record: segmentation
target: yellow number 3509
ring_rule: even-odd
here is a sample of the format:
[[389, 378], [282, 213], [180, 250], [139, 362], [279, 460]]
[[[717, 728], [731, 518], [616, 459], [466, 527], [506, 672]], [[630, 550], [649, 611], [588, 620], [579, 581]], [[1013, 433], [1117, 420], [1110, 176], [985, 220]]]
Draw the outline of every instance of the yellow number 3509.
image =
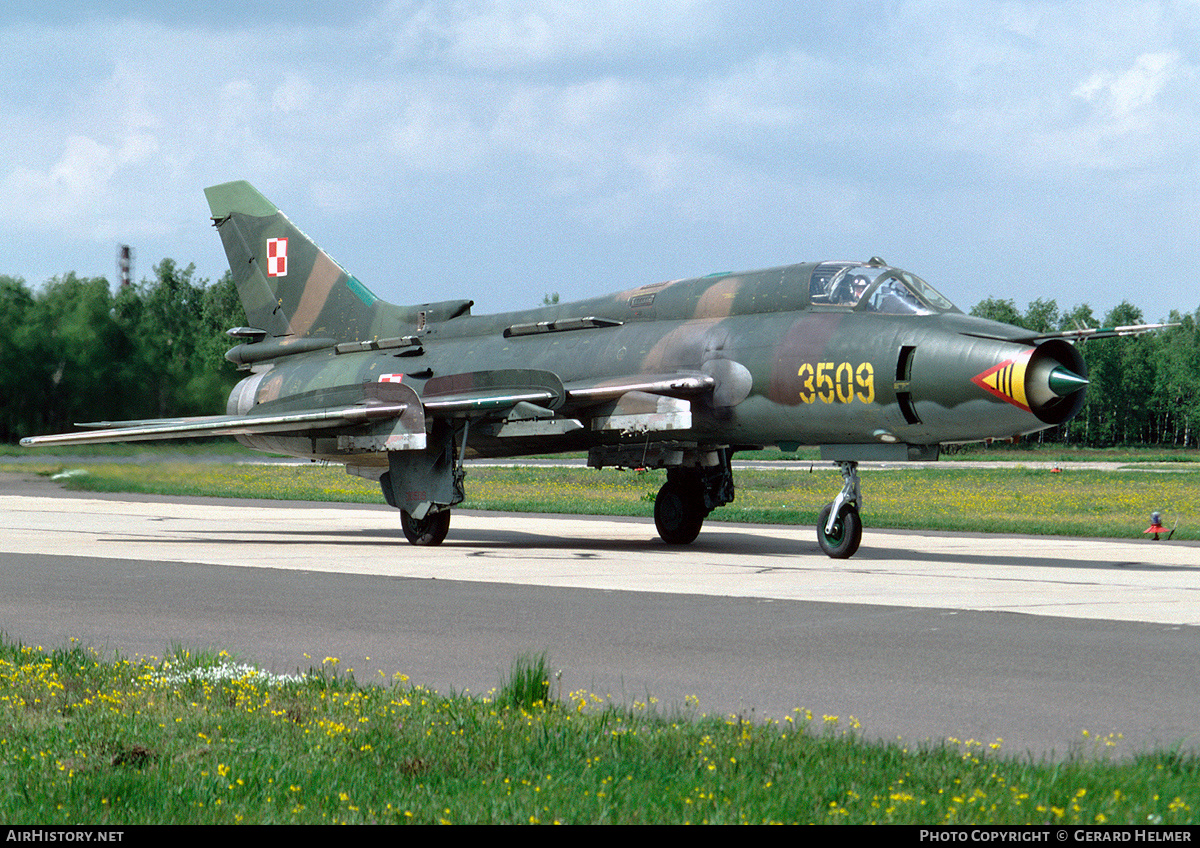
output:
[[800, 400], [806, 403], [812, 403], [819, 399], [822, 403], [852, 403], [855, 399], [866, 404], [873, 403], [875, 398], [873, 368], [870, 362], [859, 363], [856, 368], [851, 362], [802, 363], [797, 371], [801, 381]]

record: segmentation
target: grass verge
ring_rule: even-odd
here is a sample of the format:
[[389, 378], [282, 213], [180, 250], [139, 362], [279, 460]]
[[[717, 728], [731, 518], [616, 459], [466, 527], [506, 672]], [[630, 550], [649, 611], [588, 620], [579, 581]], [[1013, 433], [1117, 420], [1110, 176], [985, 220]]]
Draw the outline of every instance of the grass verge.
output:
[[[921, 749], [861, 739], [853, 717], [814, 717], [800, 708], [780, 722], [698, 714], [694, 698], [665, 714], [645, 704], [620, 706], [584, 691], [519, 703], [494, 696], [440, 695], [401, 677], [380, 685], [361, 685], [331, 657], [304, 674], [274, 676], [220, 654], [195, 654], [179, 648], [166, 658], [107, 659], [77, 643], [54, 650], [0, 642], [0, 815], [5, 820], [56, 823], [742, 823], [1191, 823], [1200, 802], [1200, 763], [1193, 754], [1155, 753], [1122, 760], [1105, 759], [1105, 739], [1063, 762], [1043, 763], [1003, 754], [999, 742], [953, 741]], [[500, 692], [547, 684], [546, 659], [520, 660]]]
[[[1054, 471], [1015, 466], [996, 469], [965, 465], [926, 470], [902, 468], [863, 472], [863, 520], [867, 527], [1140, 538], [1153, 510], [1161, 511], [1168, 528], [1178, 523], [1175, 540], [1200, 539], [1200, 465], [1165, 474], [1137, 466], [1121, 471]], [[74, 489], [160, 494], [381, 503], [378, 484], [348, 475], [340, 467], [274, 466], [204, 462], [126, 463], [110, 461], [73, 465], [71, 470], [84, 471], [63, 482]], [[655, 494], [666, 478], [662, 471], [637, 472], [607, 469], [521, 467], [517, 468], [468, 468], [466, 508], [503, 511], [651, 516]], [[838, 471], [826, 465], [814, 465], [812, 472], [792, 469], [737, 471], [737, 500], [711, 513], [710, 521], [814, 525], [818, 512], [842, 486]], [[61, 464], [0, 465], [0, 470], [52, 474], [64, 471]]]

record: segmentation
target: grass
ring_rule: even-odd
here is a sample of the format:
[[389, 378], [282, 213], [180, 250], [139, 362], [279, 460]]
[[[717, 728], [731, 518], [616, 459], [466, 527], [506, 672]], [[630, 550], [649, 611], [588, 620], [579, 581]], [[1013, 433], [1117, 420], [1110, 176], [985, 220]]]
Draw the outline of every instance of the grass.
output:
[[751, 722], [737, 716], [704, 716], [693, 699], [665, 712], [647, 704], [623, 706], [584, 691], [518, 703], [503, 694], [549, 683], [545, 656], [520, 659], [497, 694], [443, 696], [401, 677], [364, 686], [332, 656], [304, 674], [273, 675], [219, 654], [195, 654], [178, 648], [165, 658], [107, 658], [77, 643], [52, 651], [4, 640], [0, 653], [0, 819], [50, 824], [223, 823], [928, 823], [1175, 824], [1195, 822], [1200, 798], [1200, 763], [1193, 754], [1164, 752], [1111, 761], [1106, 739], [1062, 762], [1037, 762], [1003, 753], [1001, 742], [957, 741], [921, 748], [861, 739], [854, 717], [814, 716], [800, 708], [781, 721]]
[[173, 458], [204, 457], [229, 457], [231, 461], [241, 458], [257, 460], [262, 459], [263, 455], [225, 437], [204, 438], [158, 442], [151, 447], [143, 443], [122, 443], [81, 445], [53, 448], [26, 449], [14, 444], [0, 443], [0, 456], [6, 456], [27, 458], [40, 456], [45, 457], [67, 456], [73, 459], [92, 459], [112, 457], [136, 458], [147, 461], [161, 461]]
[[[1175, 540], [1200, 540], [1200, 465], [1181, 464], [1178, 471], [1163, 473], [1138, 464], [1121, 471], [1043, 470], [1024, 467], [976, 468], [965, 462], [934, 469], [900, 468], [862, 472], [863, 518], [867, 527], [1140, 538], [1153, 510], [1161, 511], [1168, 528], [1178, 523]], [[70, 468], [87, 472], [63, 481], [68, 487], [87, 490], [161, 494], [379, 503], [383, 500], [375, 483], [348, 475], [339, 467], [253, 465], [205, 462], [130, 463], [106, 461], [77, 463]], [[514, 468], [468, 468], [466, 509], [651, 516], [655, 494], [666, 478], [661, 471], [639, 472], [608, 469], [518, 467]], [[712, 513], [709, 520], [810, 525], [842, 485], [837, 471], [828, 464], [814, 464], [812, 469], [742, 470], [736, 472], [737, 499]], [[64, 469], [62, 464], [0, 464], [0, 470], [53, 474]]]
[[495, 702], [499, 707], [527, 710], [532, 710], [547, 705], [550, 698], [550, 672], [544, 655], [523, 654], [514, 660], [507, 680], [496, 695]]
[[1132, 463], [1200, 463], [1200, 450], [1155, 446], [1126, 446], [1103, 448], [1070, 445], [1054, 442], [1039, 444], [1034, 441], [1013, 443], [975, 443], [952, 447], [943, 455], [943, 459], [958, 462], [986, 461], [993, 462], [1109, 462]]

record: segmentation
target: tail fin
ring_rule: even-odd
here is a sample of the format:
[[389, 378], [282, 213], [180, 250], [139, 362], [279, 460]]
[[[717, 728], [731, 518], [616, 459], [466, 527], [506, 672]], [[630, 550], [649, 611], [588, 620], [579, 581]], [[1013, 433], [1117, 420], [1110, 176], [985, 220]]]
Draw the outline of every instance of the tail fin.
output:
[[205, 188], [205, 193], [250, 324], [276, 337], [322, 337], [344, 342], [372, 338], [380, 313], [388, 307], [326, 254], [267, 199], [244, 180]]

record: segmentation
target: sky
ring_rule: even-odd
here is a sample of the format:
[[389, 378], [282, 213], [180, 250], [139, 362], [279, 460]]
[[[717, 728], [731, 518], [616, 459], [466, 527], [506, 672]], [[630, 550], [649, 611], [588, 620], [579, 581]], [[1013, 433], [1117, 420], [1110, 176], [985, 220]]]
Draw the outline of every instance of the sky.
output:
[[257, 2], [239, 6], [122, 0], [90, 5], [49, 1], [0, 12], [0, 117], [7, 128], [0, 158], [0, 271], [36, 285], [67, 272], [115, 279], [118, 244], [133, 245], [138, 279], [166, 256], [213, 280], [227, 268], [201, 189], [246, 178], [380, 298], [403, 304], [470, 297], [478, 314], [539, 305], [547, 292], [572, 300], [665, 280], [819, 260], [883, 258], [926, 279], [964, 310], [987, 297], [1091, 305], [1097, 315], [1128, 299], [1151, 321], [1200, 305], [1200, 0], [1077, 2], [816, 2], [721, 0], [457, 0], [453, 2]]

